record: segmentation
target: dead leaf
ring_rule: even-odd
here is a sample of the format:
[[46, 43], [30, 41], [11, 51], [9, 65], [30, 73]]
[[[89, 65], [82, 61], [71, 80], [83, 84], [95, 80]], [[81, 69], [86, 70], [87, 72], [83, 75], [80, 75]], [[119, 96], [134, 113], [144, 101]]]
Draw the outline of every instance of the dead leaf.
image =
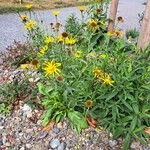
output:
[[53, 122], [49, 122], [49, 123], [45, 128], [44, 126], [43, 131], [49, 132], [49, 131], [53, 129], [51, 128], [53, 128], [55, 123], [52, 121]]
[[144, 132], [150, 135], [150, 127], [147, 127], [147, 129], [146, 127], [144, 131], [146, 131]]
[[89, 126], [95, 128], [97, 123], [95, 119], [91, 118], [86, 118], [87, 122], [88, 122]]

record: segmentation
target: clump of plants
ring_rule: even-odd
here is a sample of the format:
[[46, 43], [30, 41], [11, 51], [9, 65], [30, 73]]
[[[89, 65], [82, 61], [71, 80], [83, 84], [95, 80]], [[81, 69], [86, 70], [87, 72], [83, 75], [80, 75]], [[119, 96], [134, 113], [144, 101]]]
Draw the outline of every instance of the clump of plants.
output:
[[[107, 27], [106, 12], [104, 11], [103, 3], [97, 5], [89, 9], [83, 6], [79, 8], [81, 15], [81, 21], [78, 22], [74, 17], [68, 20], [64, 33], [60, 31], [61, 25], [59, 21], [59, 11], [52, 11], [56, 21], [51, 24], [51, 33], [43, 34], [39, 31], [38, 23], [26, 16], [20, 16], [30, 36], [35, 47], [36, 47], [36, 42], [38, 50], [34, 58], [38, 64], [36, 67], [37, 71], [41, 73], [40, 80], [38, 84], [39, 91], [41, 94], [41, 104], [45, 107], [45, 112], [43, 115], [43, 124], [46, 125], [52, 120], [58, 122], [65, 118], [69, 118], [71, 126], [79, 132], [88, 126], [89, 121], [91, 121], [95, 127], [97, 123], [107, 129], [113, 134], [114, 138], [124, 137], [124, 149], [128, 149], [130, 143], [133, 137], [146, 144], [148, 136], [145, 131], [150, 127], [150, 102], [149, 98], [150, 82], [149, 49], [145, 50], [145, 52], [139, 51], [134, 44], [130, 44], [122, 38], [123, 36], [123, 32], [117, 29], [111, 32], [107, 32]], [[71, 30], [72, 22], [77, 22], [75, 23], [82, 27], [79, 31], [75, 30]], [[89, 16], [84, 21], [84, 16], [87, 11]], [[118, 23], [122, 22], [122, 17], [118, 18]]]

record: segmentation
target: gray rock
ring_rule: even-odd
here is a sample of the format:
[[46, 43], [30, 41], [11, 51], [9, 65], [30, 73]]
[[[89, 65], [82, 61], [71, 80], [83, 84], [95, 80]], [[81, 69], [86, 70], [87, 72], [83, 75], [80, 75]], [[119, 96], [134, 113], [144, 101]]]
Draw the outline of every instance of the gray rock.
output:
[[25, 147], [21, 147], [20, 150], [25, 150]]
[[42, 130], [39, 134], [39, 139], [41, 139], [45, 138], [48, 134], [47, 132], [43, 131]]
[[117, 145], [117, 141], [115, 140], [109, 140], [109, 146], [112, 147], [116, 146]]
[[55, 128], [52, 129], [53, 132], [57, 134], [58, 134], [60, 130], [59, 129], [55, 127]]
[[50, 143], [50, 147], [52, 148], [56, 148], [60, 145], [60, 141], [57, 139], [52, 139]]
[[58, 150], [65, 150], [66, 146], [66, 144], [67, 143], [63, 142], [58, 146]]
[[31, 149], [32, 145], [28, 143], [27, 142], [26, 147], [27, 149]]
[[0, 139], [0, 146], [4, 145], [3, 144], [3, 143]]

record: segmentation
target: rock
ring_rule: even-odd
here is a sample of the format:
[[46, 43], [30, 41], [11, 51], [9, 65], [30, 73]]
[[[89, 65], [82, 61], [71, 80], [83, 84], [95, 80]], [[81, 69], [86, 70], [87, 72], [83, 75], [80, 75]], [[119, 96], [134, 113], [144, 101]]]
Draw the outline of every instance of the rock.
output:
[[109, 140], [109, 146], [112, 147], [116, 146], [117, 145], [117, 141], [115, 140]]
[[43, 131], [41, 131], [38, 136], [39, 138], [40, 139], [41, 139], [45, 138], [48, 134], [47, 132]]
[[57, 128], [62, 129], [63, 127], [62, 121], [61, 123], [60, 121], [57, 125]]
[[26, 129], [26, 133], [33, 133], [33, 129]]
[[0, 148], [3, 144], [3, 143], [0, 139]]
[[7, 147], [11, 146], [12, 145], [8, 142], [6, 142], [5, 145]]
[[52, 129], [53, 132], [57, 134], [58, 134], [60, 130], [59, 129], [55, 127], [55, 128]]
[[138, 142], [133, 141], [134, 142], [132, 142], [130, 147], [132, 148], [130, 149], [139, 149], [140, 147], [140, 143]]
[[32, 111], [31, 107], [26, 104], [24, 104], [22, 108], [22, 111], [25, 112], [31, 112]]
[[4, 129], [4, 126], [0, 126], [0, 130]]
[[25, 147], [21, 147], [20, 150], [25, 150]]
[[50, 143], [50, 147], [54, 149], [58, 147], [60, 145], [60, 141], [57, 139], [52, 139]]
[[32, 145], [28, 143], [27, 145], [26, 143], [26, 148], [29, 149], [31, 149]]
[[58, 150], [65, 150], [66, 146], [66, 144], [67, 143], [63, 142], [58, 146]]

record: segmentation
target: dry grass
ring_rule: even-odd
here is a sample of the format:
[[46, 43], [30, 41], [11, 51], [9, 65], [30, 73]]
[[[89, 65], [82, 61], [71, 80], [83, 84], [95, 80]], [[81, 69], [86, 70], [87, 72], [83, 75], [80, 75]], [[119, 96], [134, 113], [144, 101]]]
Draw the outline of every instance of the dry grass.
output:
[[76, 6], [85, 4], [85, 5], [92, 1], [93, 0], [23, 0], [23, 4], [20, 4], [19, 1], [21, 0], [0, 0], [0, 14], [5, 13], [16, 12], [17, 10], [21, 11], [25, 11], [25, 5], [29, 3], [33, 4], [34, 9], [48, 9], [59, 8], [63, 7]]

